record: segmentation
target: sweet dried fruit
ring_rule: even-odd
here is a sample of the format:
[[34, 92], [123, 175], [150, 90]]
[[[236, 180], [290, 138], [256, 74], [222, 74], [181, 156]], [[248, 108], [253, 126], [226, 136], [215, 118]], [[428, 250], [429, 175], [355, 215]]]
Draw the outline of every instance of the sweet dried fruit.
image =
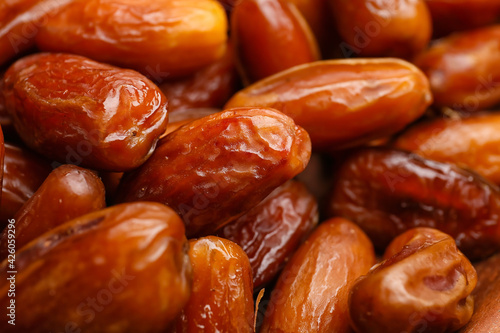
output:
[[345, 332], [349, 332], [348, 296], [351, 287], [356, 279], [363, 274], [366, 274], [375, 262], [375, 257], [372, 244], [365, 234], [352, 222], [339, 218], [334, 218], [320, 224], [319, 226], [293, 256], [284, 269], [273, 291], [267, 309], [261, 333], [274, 332], [286, 333], [309, 332]]
[[[15, 265], [17, 270], [15, 287], [16, 315], [20, 318], [14, 327], [5, 320], [0, 321], [0, 330], [5, 333], [16, 332], [60, 332], [69, 330], [87, 332], [163, 332], [186, 304], [190, 293], [191, 271], [182, 221], [170, 208], [154, 203], [133, 203], [120, 205], [86, 215], [66, 223], [34, 240], [15, 253]], [[7, 259], [0, 266], [0, 289], [7, 291], [9, 284], [7, 277]], [[3, 309], [7, 308], [9, 299], [6, 292], [0, 295], [0, 304]]]
[[408, 231], [395, 239], [386, 252], [384, 261], [371, 269], [369, 273], [357, 280], [350, 292], [349, 301], [350, 315], [354, 330], [359, 333], [414, 332], [454, 332], [468, 322], [472, 315], [474, 303], [471, 293], [477, 283], [477, 275], [469, 260], [457, 249], [454, 239], [438, 230], [427, 228], [417, 228]]
[[432, 100], [427, 79], [420, 70], [409, 63], [396, 59], [357, 59], [355, 60], [330, 60], [317, 62], [295, 67], [258, 82], [242, 90], [233, 96], [225, 106], [227, 108], [240, 106], [253, 107], [258, 106], [275, 108], [293, 118], [297, 124], [305, 129], [311, 137], [314, 149], [339, 149], [368, 142], [376, 138], [383, 137], [394, 133], [422, 115]]
[[[15, 223], [15, 233], [16, 247], [21, 248], [30, 241], [64, 223], [81, 216], [105, 208], [105, 200], [104, 186], [99, 178], [91, 171], [72, 165], [63, 165], [51, 172], [44, 182], [31, 198], [24, 204], [14, 217]], [[4, 230], [0, 237], [0, 259], [2, 260], [7, 257], [8, 228]]]
[[273, 191], [268, 197], [235, 221], [228, 224], [218, 231], [217, 234], [240, 245], [249, 258], [253, 273], [254, 289], [258, 290], [274, 278], [304, 239], [318, 222], [318, 209], [316, 200], [300, 182], [290, 180]]
[[331, 216], [342, 216], [356, 222], [368, 234], [377, 249], [382, 249], [398, 235], [411, 228], [424, 226], [438, 229], [454, 237], [460, 250], [471, 259], [481, 258], [500, 250], [500, 190], [479, 176], [455, 166], [424, 159], [414, 154], [397, 150], [372, 148], [359, 150], [347, 158], [336, 175], [337, 180], [333, 188], [329, 207]]
[[99, 170], [118, 171], [130, 170], [139, 166], [147, 159], [154, 149], [159, 136], [164, 132], [167, 124], [167, 100], [158, 88], [149, 80], [137, 72], [95, 62], [83, 57], [73, 55], [40, 53], [23, 58], [10, 67], [4, 78], [4, 91], [7, 107], [13, 119], [17, 132], [27, 145], [49, 158], [54, 159], [64, 164], [76, 164]]
[[149, 160], [140, 168], [125, 175], [118, 191], [118, 201], [153, 201], [163, 203], [173, 208], [185, 220], [187, 236], [210, 234], [220, 227], [237, 218], [260, 202], [277, 187], [301, 172], [305, 167], [310, 157], [310, 141], [306, 132], [294, 123], [292, 119], [275, 110], [263, 108], [235, 108], [196, 120], [171, 133], [163, 139]]
[[162, 0], [148, 1], [126, 0], [74, 0], [61, 11], [49, 16], [36, 37], [37, 46], [43, 51], [72, 53], [82, 55], [95, 60], [137, 70], [158, 82], [176, 76], [189, 75], [219, 59], [225, 51], [227, 38], [227, 18], [222, 6], [215, 0]]
[[192, 265], [193, 277], [192, 292], [188, 302], [180, 315], [172, 326], [171, 332], [186, 333], [210, 332], [227, 333], [252, 333], [254, 312], [252, 277], [250, 263], [244, 251], [237, 245], [231, 241], [212, 236], [189, 241], [189, 257]]

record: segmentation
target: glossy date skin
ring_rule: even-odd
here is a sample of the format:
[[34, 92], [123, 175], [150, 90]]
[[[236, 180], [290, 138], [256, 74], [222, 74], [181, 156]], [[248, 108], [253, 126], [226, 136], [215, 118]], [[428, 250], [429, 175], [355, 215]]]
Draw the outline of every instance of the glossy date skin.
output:
[[500, 0], [455, 0], [451, 1], [447, 0], [425, 0], [432, 17], [435, 37], [441, 37], [456, 31], [469, 30], [496, 23], [500, 18]]
[[434, 104], [438, 107], [448, 107], [458, 110], [472, 112], [486, 109], [500, 103], [500, 71], [497, 65], [500, 60], [500, 24], [489, 27], [454, 34], [437, 41], [428, 49], [415, 58], [414, 63], [428, 76], [434, 98]]
[[[92, 212], [105, 208], [105, 192], [103, 183], [94, 172], [72, 165], [63, 165], [52, 171], [40, 187], [15, 215], [15, 231], [16, 247], [20, 248], [32, 240], [66, 222]], [[0, 260], [6, 259], [7, 253], [8, 229], [4, 229], [0, 237]]]
[[452, 165], [428, 160], [407, 152], [384, 148], [369, 148], [357, 151], [344, 161], [336, 175], [336, 179], [329, 204], [330, 215], [348, 218], [357, 223], [368, 235], [377, 249], [382, 249], [398, 235], [411, 228], [420, 226], [436, 228], [454, 237], [460, 250], [472, 260], [488, 256], [500, 249], [500, 192], [498, 188], [476, 174]]
[[72, 53], [82, 55], [95, 60], [134, 69], [158, 81], [168, 78], [189, 75], [219, 59], [223, 54], [226, 47], [227, 35], [227, 18], [222, 6], [215, 0], [158, 0], [149, 2], [130, 0], [74, 0], [69, 6], [49, 17], [36, 37], [37, 47], [43, 51]]
[[5, 146], [4, 172], [2, 192], [2, 199], [0, 207], [0, 227], [3, 228], [7, 220], [13, 218], [16, 213], [41, 185], [52, 170], [50, 163], [46, 160], [26, 149], [6, 143]]
[[173, 208], [184, 220], [188, 237], [208, 234], [237, 218], [260, 202], [276, 188], [302, 171], [308, 163], [310, 156], [310, 141], [306, 132], [294, 123], [292, 119], [275, 110], [263, 108], [235, 108], [196, 120], [182, 127], [163, 138], [159, 145], [149, 160], [140, 168], [125, 175], [118, 191], [118, 202], [139, 201], [153, 201], [163, 203]]
[[241, 0], [232, 11], [231, 20], [231, 37], [239, 63], [239, 69], [245, 82], [251, 83], [295, 66], [319, 60], [319, 53], [316, 41], [304, 19], [295, 7], [290, 6], [286, 0]]
[[[0, 331], [5, 332], [57, 332], [80, 329], [85, 332], [163, 332], [186, 304], [190, 294], [191, 270], [182, 220], [169, 208], [155, 203], [135, 203], [116, 206], [86, 215], [66, 223], [29, 243], [16, 253], [16, 313], [21, 319], [13, 326], [4, 321], [0, 322]], [[6, 276], [8, 261], [4, 260], [0, 267], [2, 279], [0, 283], [0, 305], [6, 308], [9, 301], [7, 297], [8, 283]]]
[[424, 0], [329, 0], [337, 28], [346, 45], [344, 47], [348, 55], [355, 54], [359, 56], [372, 57], [388, 56], [409, 59], [426, 47], [430, 39], [432, 31], [432, 24], [430, 15]]
[[405, 61], [387, 58], [383, 59], [329, 60], [298, 66], [258, 82], [242, 90], [230, 99], [225, 107], [250, 106], [259, 106], [276, 108], [294, 119], [296, 123], [310, 133], [314, 150], [334, 150], [366, 143], [376, 138], [383, 137], [396, 132], [422, 115], [431, 102], [432, 98], [427, 79], [420, 70]]
[[260, 203], [235, 221], [226, 225], [217, 232], [218, 235], [234, 242], [241, 246], [248, 256], [252, 267], [254, 289], [257, 291], [272, 280], [295, 251], [300, 244], [308, 235], [316, 225], [318, 221], [318, 206], [316, 200], [303, 184], [294, 180], [290, 180], [276, 189]]
[[474, 298], [470, 295], [477, 282], [476, 272], [467, 258], [457, 249], [454, 239], [438, 230], [427, 228], [416, 228], [406, 232], [395, 239], [389, 246], [384, 256], [385, 260], [371, 269], [369, 273], [357, 280], [351, 290], [349, 298], [349, 307], [352, 326], [357, 333], [410, 332], [433, 332], [437, 333], [454, 332], [467, 323], [472, 315], [474, 307]]
[[248, 258], [244, 251], [237, 244], [222, 238], [210, 236], [189, 241], [189, 256], [192, 267], [193, 277], [192, 293], [180, 316], [176, 320], [169, 332], [176, 333], [196, 333], [200, 332], [213, 333], [253, 333], [254, 310], [252, 276], [252, 272]]
[[498, 185], [500, 184], [500, 166], [498, 162], [500, 158], [500, 115], [495, 113], [489, 113], [480, 115], [475, 115], [461, 119], [435, 119], [415, 125], [406, 131], [395, 140], [394, 146], [398, 148], [411, 151], [423, 157], [442, 162], [452, 163], [465, 168], [473, 170], [492, 182]]
[[349, 326], [348, 299], [349, 291], [355, 280], [360, 276], [367, 273], [375, 262], [375, 256], [371, 242], [363, 232], [353, 223], [341, 218], [334, 218], [320, 224], [293, 256], [284, 269], [272, 293], [270, 302], [267, 309], [261, 333], [332, 332], [350, 332]]
[[40, 53], [23, 58], [10, 67], [4, 78], [4, 92], [7, 107], [19, 135], [28, 146], [47, 157], [65, 164], [78, 164], [92, 169], [112, 171], [125, 171], [138, 167], [147, 159], [154, 149], [159, 137], [164, 131], [168, 122], [167, 107], [168, 103], [165, 97], [153, 83], [137, 72], [99, 63], [80, 56], [61, 54]]

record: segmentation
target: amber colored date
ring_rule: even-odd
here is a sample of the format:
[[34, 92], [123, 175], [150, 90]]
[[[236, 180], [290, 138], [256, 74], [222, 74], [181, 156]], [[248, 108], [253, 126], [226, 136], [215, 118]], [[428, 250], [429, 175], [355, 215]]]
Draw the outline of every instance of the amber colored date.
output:
[[166, 130], [159, 139], [162, 139], [172, 132], [189, 123], [193, 121], [216, 113], [221, 111], [220, 109], [208, 108], [194, 108], [192, 109], [185, 109], [179, 110], [173, 114], [169, 115], [169, 122]]
[[260, 203], [235, 221], [224, 226], [217, 234], [240, 245], [249, 258], [253, 273], [254, 290], [258, 290], [274, 278], [297, 248], [318, 222], [318, 208], [316, 200], [300, 182], [291, 180], [276, 189]]
[[357, 333], [416, 332], [433, 332], [437, 333], [454, 332], [468, 322], [472, 315], [474, 307], [474, 300], [471, 293], [477, 283], [477, 275], [469, 260], [457, 249], [454, 239], [438, 230], [427, 228], [416, 228], [406, 232], [395, 239], [389, 246], [384, 256], [385, 260], [371, 269], [369, 273], [357, 280], [350, 292], [349, 301], [350, 316], [353, 327]]
[[189, 75], [219, 59], [223, 54], [226, 47], [227, 35], [227, 18], [222, 6], [215, 0], [163, 0], [147, 1], [125, 0], [75, 0], [62, 10], [49, 16], [36, 38], [37, 46], [43, 51], [72, 53], [82, 55], [95, 60], [137, 70], [157, 81], [176, 76]]
[[383, 249], [393, 238], [409, 229], [420, 226], [436, 228], [454, 237], [460, 250], [472, 259], [484, 257], [500, 250], [500, 224], [498, 218], [500, 211], [500, 193], [498, 188], [476, 174], [452, 165], [428, 160], [413, 154], [397, 150], [371, 148], [355, 152], [343, 163], [336, 175], [336, 179], [329, 204], [330, 214], [334, 216], [342, 216], [356, 222], [368, 235], [378, 249]]
[[[93, 172], [73, 165], [63, 165], [52, 171], [40, 187], [15, 215], [15, 231], [16, 247], [20, 248], [32, 240], [66, 222], [91, 212], [105, 208], [105, 196], [103, 183]], [[4, 229], [0, 237], [0, 259], [2, 260], [7, 257], [8, 230]]]
[[497, 65], [500, 60], [500, 24], [490, 27], [454, 34], [437, 41], [428, 49], [415, 58], [414, 63], [428, 76], [434, 98], [434, 104], [439, 107], [446, 107], [471, 112], [488, 108], [500, 103], [500, 71]]
[[367, 273], [375, 262], [375, 257], [372, 244], [365, 234], [353, 223], [341, 218], [334, 218], [320, 224], [293, 256], [284, 269], [272, 293], [270, 302], [267, 309], [261, 333], [266, 333], [327, 332], [349, 332], [348, 296], [350, 288], [358, 277]]
[[494, 256], [475, 265], [478, 277], [477, 285], [473, 292], [475, 308], [471, 319], [467, 325], [458, 332], [463, 333], [492, 332], [498, 332], [500, 321], [500, 253]]
[[432, 31], [432, 24], [430, 14], [424, 0], [385, 0], [381, 1], [367, 0], [329, 0], [339, 33], [346, 44], [343, 48], [347, 57], [353, 54], [361, 56], [384, 56], [399, 57], [409, 59], [426, 47], [431, 37]]
[[377, 138], [386, 136], [396, 132], [422, 115], [432, 100], [427, 79], [419, 69], [401, 59], [381, 59], [331, 60], [317, 62], [295, 67], [258, 82], [240, 91], [226, 104], [226, 108], [240, 106], [259, 106], [276, 108], [294, 119], [297, 124], [305, 129], [311, 137], [313, 149], [334, 150], [365, 143]]
[[196, 120], [182, 127], [163, 138], [156, 150], [146, 163], [138, 169], [125, 175], [118, 191], [118, 201], [153, 201], [163, 203], [173, 208], [185, 220], [187, 236], [210, 234], [220, 227], [234, 220], [260, 202], [276, 188], [302, 171], [307, 164], [310, 157], [310, 141], [306, 132], [294, 123], [292, 119], [275, 110], [263, 108], [235, 108]]
[[[15, 254], [16, 274], [16, 314], [19, 319], [14, 327], [2, 319], [0, 326], [1, 332], [59, 332], [79, 329], [84, 332], [163, 332], [181, 311], [190, 296], [191, 270], [182, 220], [169, 208], [157, 203], [134, 203], [119, 205], [92, 213], [66, 223], [32, 241]], [[0, 290], [7, 291], [9, 282], [6, 278], [8, 261], [4, 260], [0, 266]], [[8, 305], [9, 299], [6, 292], [0, 295], [0, 305], [5, 309]]]
[[2, 199], [0, 207], [0, 228], [3, 228], [7, 220], [13, 218], [16, 213], [35, 192], [40, 186], [52, 170], [50, 163], [37, 155], [24, 148], [22, 148], [6, 143], [5, 147], [4, 172], [2, 192]]
[[237, 89], [238, 77], [232, 47], [228, 46], [227, 50], [222, 58], [214, 63], [198, 71], [191, 76], [171, 81], [166, 81], [158, 86], [168, 99], [169, 103], [169, 110], [170, 114], [183, 110], [195, 108], [221, 108], [234, 93]]
[[394, 143], [395, 147], [411, 151], [423, 157], [438, 161], [451, 163], [474, 170], [487, 179], [495, 183], [500, 184], [500, 142], [500, 114], [491, 113], [472, 116], [462, 119], [436, 119], [417, 124], [404, 132]]
[[231, 17], [231, 37], [239, 63], [239, 68], [243, 78], [247, 83], [251, 83], [295, 66], [319, 60], [319, 53], [316, 41], [309, 27], [300, 13], [285, 0], [241, 0], [233, 9]]
[[192, 267], [193, 281], [192, 292], [188, 302], [180, 315], [176, 320], [169, 332], [184, 333], [196, 333], [200, 332], [213, 333], [253, 333], [254, 309], [251, 267], [247, 256], [243, 250], [236, 244], [228, 240], [212, 236], [189, 241], [189, 256]]
[[431, 14], [433, 23], [434, 36], [441, 37], [453, 32], [458, 31], [469, 30], [496, 23], [500, 18], [500, 1], [498, 0], [445, 0], [425, 0]]
[[4, 77], [4, 92], [7, 107], [19, 135], [27, 145], [49, 158], [54, 159], [64, 164], [75, 164], [99, 170], [116, 171], [123, 171], [135, 168], [142, 164], [152, 152], [160, 135], [164, 132], [167, 124], [167, 100], [158, 88], [149, 80], [137, 72], [95, 62], [80, 56], [61, 54], [40, 53], [21, 59], [9, 68]]

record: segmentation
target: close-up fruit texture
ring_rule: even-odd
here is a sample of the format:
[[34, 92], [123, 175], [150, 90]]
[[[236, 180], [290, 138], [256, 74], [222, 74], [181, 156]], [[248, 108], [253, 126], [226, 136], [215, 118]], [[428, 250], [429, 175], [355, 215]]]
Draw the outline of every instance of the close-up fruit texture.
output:
[[0, 0], [0, 333], [500, 333], [500, 65], [500, 0]]

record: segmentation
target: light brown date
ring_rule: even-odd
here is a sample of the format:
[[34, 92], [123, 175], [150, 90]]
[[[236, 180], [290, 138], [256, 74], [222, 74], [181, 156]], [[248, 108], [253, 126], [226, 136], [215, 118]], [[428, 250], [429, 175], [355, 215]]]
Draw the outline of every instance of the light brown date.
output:
[[427, 228], [417, 228], [408, 231], [396, 238], [389, 246], [384, 256], [385, 260], [371, 269], [368, 274], [358, 279], [351, 290], [349, 298], [349, 312], [353, 328], [359, 333], [412, 332], [433, 332], [437, 333], [454, 332], [470, 320], [474, 307], [474, 298], [470, 295], [477, 282], [476, 272], [467, 258], [457, 249], [454, 239], [438, 230]]
[[332, 332], [349, 332], [348, 296], [351, 287], [356, 279], [360, 276], [367, 273], [375, 262], [375, 257], [372, 244], [365, 234], [352, 222], [339, 218], [322, 222], [319, 226], [293, 256], [284, 269], [272, 293], [267, 309], [261, 333]]
[[96, 62], [80, 56], [61, 54], [40, 53], [21, 59], [9, 68], [4, 77], [4, 92], [7, 107], [19, 135], [28, 146], [49, 158], [54, 159], [64, 164], [76, 164], [98, 170], [123, 171], [135, 168], [142, 164], [152, 152], [160, 135], [164, 132], [167, 124], [167, 100], [158, 88], [144, 76], [132, 70], [127, 70]]
[[2, 199], [0, 207], [0, 227], [2, 230], [7, 220], [13, 218], [16, 213], [35, 192], [40, 186], [52, 170], [50, 163], [46, 160], [26, 149], [6, 143], [5, 146], [4, 172], [2, 192]]
[[354, 60], [330, 60], [317, 62], [295, 67], [258, 82], [242, 90], [230, 99], [225, 107], [250, 106], [273, 107], [293, 118], [297, 124], [305, 129], [311, 137], [313, 149], [334, 150], [365, 143], [377, 138], [386, 136], [396, 132], [422, 115], [432, 100], [428, 81], [422, 72], [408, 62], [395, 59], [358, 59]]
[[[17, 322], [15, 326], [8, 324], [6, 319], [0, 322], [0, 330], [5, 333], [16, 332], [61, 332], [80, 330], [84, 332], [163, 332], [181, 311], [189, 298], [191, 282], [191, 270], [182, 220], [169, 208], [157, 203], [134, 203], [119, 205], [86, 215], [66, 223], [34, 240], [15, 253], [15, 263], [17, 270], [15, 289]], [[0, 304], [5, 310], [10, 302], [7, 293], [10, 284], [6, 274], [8, 261], [4, 260], [0, 266]]]
[[243, 78], [248, 83], [254, 82], [297, 65], [303, 64], [318, 60], [320, 57], [316, 41], [309, 27], [300, 13], [285, 0], [240, 0], [233, 9], [231, 17], [231, 37], [239, 63], [239, 68]]
[[153, 201], [163, 203], [173, 208], [185, 220], [187, 236], [208, 234], [237, 218], [260, 202], [277, 187], [301, 172], [307, 164], [310, 157], [310, 140], [306, 132], [294, 123], [291, 118], [275, 110], [263, 108], [235, 108], [196, 120], [182, 127], [163, 138], [159, 145], [149, 160], [140, 168], [125, 175], [118, 191], [118, 201]]
[[189, 75], [219, 59], [223, 54], [226, 47], [227, 35], [227, 18], [222, 6], [215, 0], [161, 0], [149, 1], [123, 0], [74, 0], [60, 11], [49, 16], [36, 37], [37, 47], [43, 51], [72, 53], [82, 55], [95, 60], [137, 70], [158, 82], [170, 77]]
[[[32, 240], [62, 224], [85, 214], [105, 208], [105, 199], [104, 186], [99, 178], [91, 171], [72, 165], [63, 165], [52, 171], [40, 187], [34, 194], [21, 208], [14, 217], [15, 221], [15, 239], [16, 247], [20, 248]], [[4, 230], [0, 237], [0, 260], [6, 259], [8, 251], [7, 246], [9, 234], [8, 228]]]
[[471, 112], [486, 109], [500, 103], [500, 71], [497, 64], [500, 60], [500, 24], [490, 27], [454, 34], [437, 41], [428, 49], [415, 58], [414, 63], [428, 76], [434, 99], [434, 104], [438, 107], [444, 107]]
[[418, 124], [405, 131], [394, 143], [395, 147], [411, 151], [423, 157], [438, 161], [451, 163], [474, 170], [487, 179], [495, 183], [500, 184], [500, 142], [500, 114], [491, 113], [487, 114], [476, 115], [461, 119], [435, 119]]
[[342, 47], [345, 56], [357, 55], [362, 56], [384, 56], [399, 57], [409, 59], [424, 49], [429, 42], [432, 32], [432, 24], [430, 14], [424, 0], [333, 0], [329, 0], [337, 28], [345, 43]]
[[308, 235], [316, 225], [318, 221], [318, 208], [316, 200], [300, 182], [290, 180], [276, 189], [260, 203], [235, 221], [228, 224], [218, 231], [217, 234], [240, 245], [249, 258], [253, 273], [253, 284], [256, 291], [271, 281], [282, 268], [300, 244]]
[[454, 237], [460, 250], [473, 260], [490, 255], [500, 249], [500, 193], [498, 188], [476, 174], [450, 164], [435, 162], [407, 152], [384, 148], [367, 148], [353, 153], [344, 161], [336, 175], [329, 206], [330, 216], [342, 216], [356, 222], [368, 235], [374, 243], [375, 247], [382, 250], [398, 235], [414, 227], [430, 227], [438, 229]]
[[254, 311], [252, 273], [248, 258], [244, 251], [236, 244], [228, 240], [212, 236], [189, 241], [189, 257], [192, 265], [193, 279], [192, 292], [188, 301], [181, 314], [176, 320], [170, 332], [183, 333], [253, 333]]

